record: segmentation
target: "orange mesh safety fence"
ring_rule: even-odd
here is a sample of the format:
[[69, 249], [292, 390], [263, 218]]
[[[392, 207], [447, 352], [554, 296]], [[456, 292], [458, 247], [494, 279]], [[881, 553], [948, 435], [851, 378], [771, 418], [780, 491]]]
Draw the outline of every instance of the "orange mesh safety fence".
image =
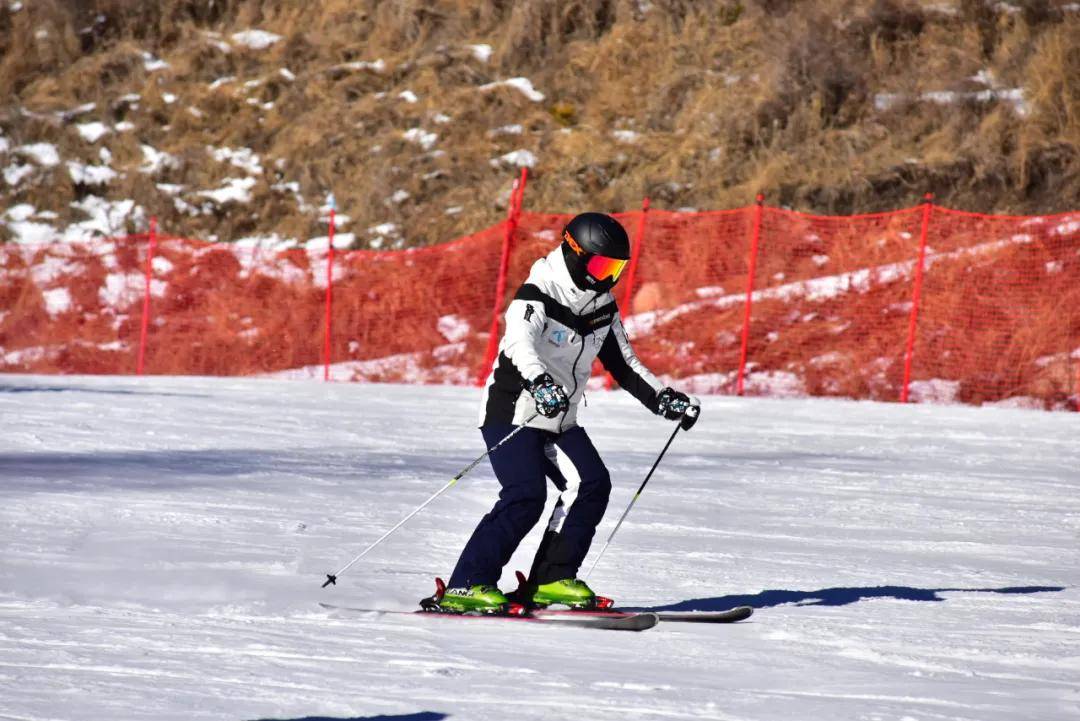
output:
[[146, 236], [137, 235], [85, 244], [0, 245], [0, 371], [52, 373], [134, 373], [145, 280], [144, 275]]
[[687, 379], [683, 384], [690, 392], [726, 392], [731, 371], [737, 367], [742, 310], [742, 296], [746, 281], [751, 209], [688, 214], [652, 210], [647, 213], [632, 288], [615, 288], [627, 330], [644, 362], [658, 374]]
[[895, 401], [900, 395], [908, 322], [912, 304], [912, 277], [918, 252], [921, 212], [918, 208], [883, 214], [843, 217], [819, 217], [768, 208], [763, 213], [748, 346], [747, 394], [837, 396]]
[[1080, 393], [1080, 213], [1032, 218], [975, 215], [933, 206], [929, 227], [925, 276], [914, 351], [911, 396], [915, 400], [981, 404], [991, 402], [1050, 408], [1074, 407]]
[[420, 249], [389, 252], [351, 252], [338, 255], [334, 285], [331, 362], [336, 363], [332, 376], [344, 380], [360, 380], [467, 384], [473, 380], [483, 357], [491, 316], [503, 234], [501, 225], [443, 245]]
[[[649, 368], [690, 392], [733, 393], [741, 386], [751, 395], [807, 395], [899, 401], [907, 390], [912, 401], [998, 402], [1053, 409], [1075, 407], [1080, 396], [1080, 213], [1028, 218], [973, 215], [926, 204], [892, 213], [828, 218], [763, 206], [695, 213], [644, 210], [616, 215], [641, 248], [615, 292], [635, 348]], [[273, 245], [212, 244], [178, 238], [141, 235], [86, 244], [0, 245], [0, 372], [136, 373], [148, 255], [152, 251], [145, 368], [151, 374], [323, 376], [328, 247], [281, 250]], [[505, 307], [537, 258], [556, 247], [570, 215], [524, 213], [516, 216], [502, 299], [495, 301], [506, 223], [437, 247], [393, 252], [333, 252], [329, 373], [333, 379], [466, 384], [482, 373], [493, 310]], [[919, 265], [925, 220], [925, 261]]]
[[151, 292], [150, 315], [145, 364], [146, 372], [159, 374], [248, 375], [318, 362], [321, 334], [318, 323], [322, 293], [315, 280], [319, 275], [308, 252], [300, 250], [279, 251], [260, 245], [213, 244], [166, 236], [158, 242], [152, 262], [155, 280], [163, 287], [156, 297]]

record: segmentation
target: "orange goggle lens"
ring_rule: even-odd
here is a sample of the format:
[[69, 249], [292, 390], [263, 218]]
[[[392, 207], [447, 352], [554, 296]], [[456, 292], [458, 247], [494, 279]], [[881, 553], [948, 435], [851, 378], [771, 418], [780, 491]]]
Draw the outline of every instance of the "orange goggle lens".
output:
[[594, 256], [588, 260], [586, 267], [587, 271], [592, 277], [599, 281], [610, 279], [617, 280], [623, 271], [628, 262], [626, 259], [619, 259], [601, 256]]

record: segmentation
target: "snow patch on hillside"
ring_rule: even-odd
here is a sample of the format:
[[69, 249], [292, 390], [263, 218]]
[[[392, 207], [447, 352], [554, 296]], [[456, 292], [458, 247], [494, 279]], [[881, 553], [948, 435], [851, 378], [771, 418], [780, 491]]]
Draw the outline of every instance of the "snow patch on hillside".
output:
[[489, 83], [479, 86], [480, 91], [489, 91], [503, 87], [509, 87], [518, 91], [528, 99], [533, 102], [541, 102], [545, 99], [545, 95], [534, 88], [532, 82], [528, 78], [522, 77], [517, 77]]
[[48, 314], [53, 317], [70, 310], [72, 306], [72, 300], [70, 292], [67, 288], [57, 288], [49, 290], [43, 291], [42, 295], [45, 302], [45, 307]]
[[439, 318], [436, 325], [438, 332], [451, 343], [456, 343], [464, 340], [472, 333], [472, 329], [467, 319], [457, 315], [451, 314]]
[[94, 143], [113, 131], [103, 123], [95, 121], [75, 125], [76, 130], [82, 139], [90, 143]]
[[258, 29], [250, 29], [234, 33], [229, 37], [233, 42], [239, 45], [255, 50], [264, 50], [275, 44], [281, 40], [281, 36], [270, 32]]
[[228, 178], [223, 181], [223, 185], [217, 189], [201, 191], [196, 195], [207, 198], [219, 205], [225, 205], [231, 203], [246, 204], [251, 202], [251, 190], [257, 182], [255, 178], [246, 177], [244, 178]]
[[[341, 382], [387, 382], [428, 385], [467, 385], [472, 379], [471, 372], [462, 364], [465, 345], [462, 341], [437, 347], [429, 352], [423, 351], [390, 355], [368, 360], [336, 362], [329, 365], [330, 380]], [[324, 364], [318, 364], [268, 374], [264, 377], [289, 380], [322, 379], [324, 374]], [[363, 350], [362, 344], [356, 342], [355, 349]]]
[[40, 142], [20, 146], [16, 148], [16, 152], [31, 159], [39, 165], [43, 167], [53, 167], [59, 164], [60, 160], [60, 156], [56, 146], [50, 143]]
[[519, 168], [526, 167], [531, 168], [535, 167], [538, 161], [537, 157], [530, 151], [525, 149], [519, 149], [505, 154], [489, 161], [493, 167], [510, 166]]
[[426, 131], [421, 128], [417, 127], [402, 132], [402, 136], [406, 141], [420, 145], [422, 149], [426, 151], [432, 149], [439, 138], [436, 133]]
[[260, 175], [264, 172], [260, 157], [249, 148], [239, 148], [217, 147], [208, 146], [207, 151], [215, 161], [231, 165], [244, 171], [251, 175]]
[[476, 44], [467, 46], [474, 58], [481, 63], [487, 63], [490, 59], [493, 53], [492, 45], [484, 44]]
[[105, 185], [119, 177], [118, 173], [109, 166], [85, 164], [77, 161], [67, 161], [66, 165], [73, 183], [85, 185]]

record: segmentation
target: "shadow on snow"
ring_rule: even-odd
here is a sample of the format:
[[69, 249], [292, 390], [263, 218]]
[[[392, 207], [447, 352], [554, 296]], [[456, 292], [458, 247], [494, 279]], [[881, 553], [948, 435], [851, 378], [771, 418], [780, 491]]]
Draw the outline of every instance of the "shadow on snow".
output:
[[385, 715], [358, 717], [351, 718], [307, 717], [301, 719], [279, 720], [264, 719], [260, 721], [441, 721], [449, 717], [445, 714], [436, 712], [419, 712], [419, 713], [399, 715]]
[[320, 449], [270, 450], [253, 449], [158, 450], [153, 449], [79, 452], [33, 451], [0, 453], [0, 477], [4, 478], [3, 492], [58, 490], [141, 489], [170, 490], [208, 486], [218, 487], [222, 478], [260, 477], [263, 484], [270, 478], [290, 488], [301, 482], [311, 486], [361, 485], [366, 479], [397, 478], [428, 483], [449, 475], [447, 470], [459, 461], [436, 457], [415, 459], [403, 452], [365, 450], [344, 452]]
[[90, 386], [84, 386], [36, 385], [32, 384], [22, 385], [0, 383], [0, 393], [63, 393], [67, 392], [92, 394], [149, 396], [162, 397], [195, 398], [210, 398], [209, 394], [201, 393], [183, 393], [148, 390], [117, 388], [98, 388]]
[[1065, 587], [1055, 586], [1027, 586], [996, 588], [950, 588], [926, 589], [902, 586], [878, 586], [874, 587], [834, 587], [811, 591], [781, 590], [766, 590], [756, 594], [731, 595], [708, 598], [690, 599], [667, 605], [636, 609], [647, 611], [719, 611], [738, 606], [750, 606], [757, 609], [766, 608], [789, 604], [811, 606], [842, 606], [852, 604], [865, 599], [890, 598], [909, 601], [940, 602], [947, 600], [937, 594], [948, 592], [966, 592], [1012, 594], [1028, 594], [1063, 591]]

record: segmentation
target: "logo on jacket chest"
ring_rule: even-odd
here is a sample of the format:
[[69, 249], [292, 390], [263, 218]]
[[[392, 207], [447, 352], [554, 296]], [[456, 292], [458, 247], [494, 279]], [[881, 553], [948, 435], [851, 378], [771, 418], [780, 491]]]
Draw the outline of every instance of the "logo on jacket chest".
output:
[[561, 347], [576, 342], [577, 336], [573, 331], [562, 329], [554, 329], [549, 335], [547, 339], [549, 343], [557, 347]]
[[587, 322], [590, 329], [598, 328], [599, 326], [610, 325], [614, 316], [613, 313], [607, 313], [605, 314], [589, 318]]
[[[549, 343], [556, 347], [561, 347], [574, 344], [584, 337], [573, 331], [566, 329], [557, 329], [551, 331], [546, 338]], [[608, 334], [608, 328], [600, 328], [596, 331], [588, 334], [597, 350], [601, 347]]]

